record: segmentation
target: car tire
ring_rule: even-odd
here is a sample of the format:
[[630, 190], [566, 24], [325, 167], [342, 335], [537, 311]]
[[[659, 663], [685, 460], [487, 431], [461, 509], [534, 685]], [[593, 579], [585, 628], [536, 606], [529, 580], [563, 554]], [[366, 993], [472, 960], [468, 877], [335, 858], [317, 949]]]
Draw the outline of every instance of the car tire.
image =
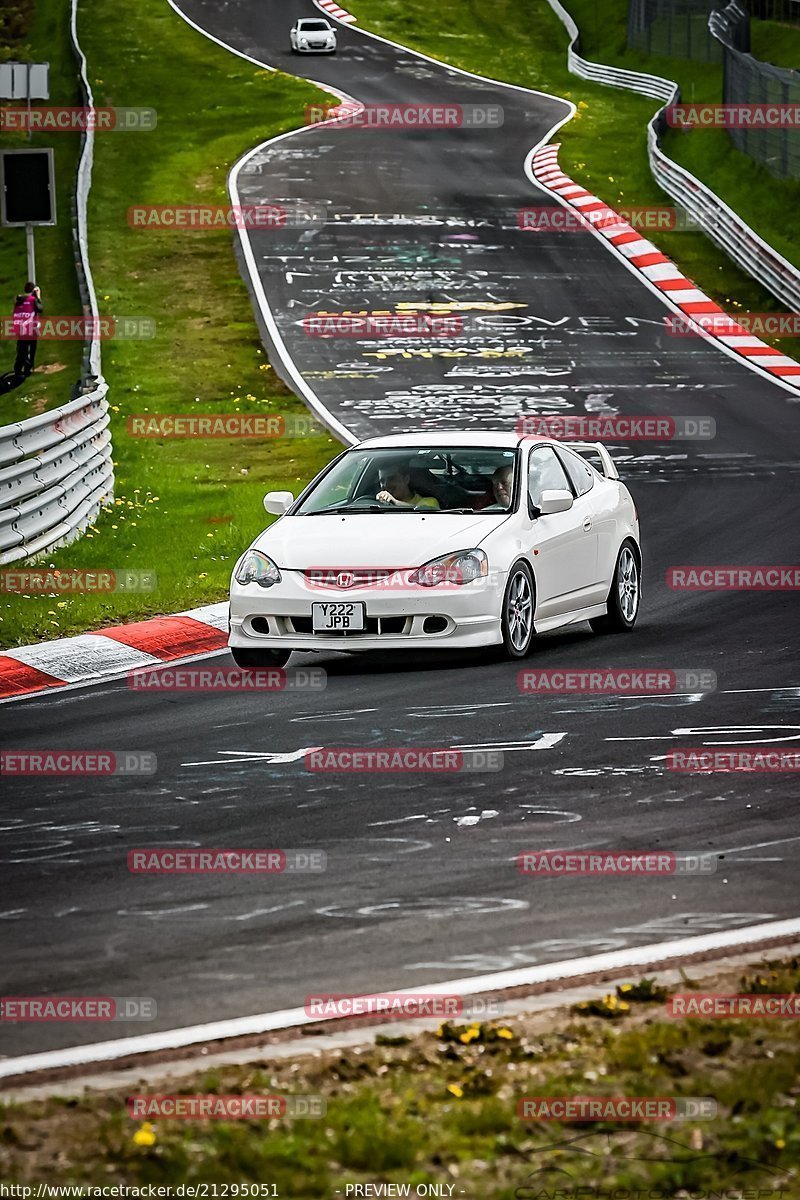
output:
[[237, 666], [244, 669], [258, 669], [281, 668], [287, 663], [291, 655], [292, 650], [272, 649], [254, 649], [234, 647], [230, 647], [231, 654]]
[[533, 619], [535, 607], [535, 591], [532, 572], [525, 562], [519, 560], [511, 568], [503, 597], [501, 617], [502, 649], [502, 657], [513, 660], [522, 659], [529, 653], [535, 632]]
[[630, 631], [636, 622], [640, 606], [641, 594], [641, 565], [638, 551], [634, 543], [628, 539], [621, 546], [618, 555], [607, 603], [607, 612], [599, 617], [591, 618], [589, 624], [595, 633], [618, 633]]

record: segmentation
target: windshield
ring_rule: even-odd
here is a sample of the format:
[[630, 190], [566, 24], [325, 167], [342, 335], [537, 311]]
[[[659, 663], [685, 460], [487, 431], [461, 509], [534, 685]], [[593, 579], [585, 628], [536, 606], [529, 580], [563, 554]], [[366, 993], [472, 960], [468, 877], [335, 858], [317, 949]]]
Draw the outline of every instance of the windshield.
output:
[[299, 29], [303, 31], [328, 31], [331, 27], [323, 20], [307, 20], [299, 22]]
[[514, 449], [459, 447], [408, 447], [404, 448], [356, 448], [342, 456], [304, 499], [297, 511], [298, 515], [313, 515], [328, 512], [432, 512], [504, 514], [510, 510], [514, 493], [516, 454]]

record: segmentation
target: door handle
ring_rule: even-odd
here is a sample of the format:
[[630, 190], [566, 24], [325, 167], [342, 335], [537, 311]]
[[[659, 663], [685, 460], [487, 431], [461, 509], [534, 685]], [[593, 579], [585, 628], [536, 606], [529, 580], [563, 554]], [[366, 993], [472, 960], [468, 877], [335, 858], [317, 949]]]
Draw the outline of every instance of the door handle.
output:
[[592, 521], [590, 517], [586, 517], [583, 523], [583, 527], [584, 531], [589, 532], [592, 527]]

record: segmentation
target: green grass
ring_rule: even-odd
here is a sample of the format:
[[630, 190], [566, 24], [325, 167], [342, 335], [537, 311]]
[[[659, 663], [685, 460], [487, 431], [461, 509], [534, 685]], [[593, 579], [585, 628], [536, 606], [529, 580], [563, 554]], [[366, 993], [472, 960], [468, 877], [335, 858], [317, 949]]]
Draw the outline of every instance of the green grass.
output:
[[791, 68], [800, 72], [800, 26], [777, 22], [752, 19], [751, 24], [751, 52], [755, 58], [778, 66]]
[[[800, 1024], [791, 1020], [679, 1020], [665, 1017], [663, 1003], [632, 1001], [621, 1019], [614, 1022], [560, 1012], [472, 1026], [445, 1023], [438, 1031], [308, 1058], [270, 1060], [268, 1050], [249, 1064], [201, 1069], [175, 1086], [158, 1079], [158, 1066], [141, 1069], [136, 1087], [0, 1107], [0, 1172], [7, 1183], [174, 1185], [200, 1182], [271, 1185], [278, 1196], [306, 1200], [345, 1195], [348, 1184], [397, 1185], [450, 1184], [454, 1195], [499, 1200], [536, 1200], [597, 1195], [800, 1197], [800, 1135], [795, 1112], [800, 1053]], [[152, 1120], [146, 1128], [127, 1115], [126, 1096], [183, 1093], [302, 1095], [324, 1098], [327, 1110], [323, 1118], [232, 1121]], [[719, 1107], [713, 1119], [641, 1124], [536, 1122], [519, 1117], [519, 1101], [531, 1096], [710, 1097]], [[702, 992], [798, 991], [800, 966], [796, 960], [760, 968], [760, 984], [730, 972], [702, 982]], [[554, 1142], [573, 1142], [554, 1151]]]
[[[81, 305], [75, 270], [71, 225], [71, 198], [80, 145], [79, 135], [67, 133], [36, 134], [29, 142], [24, 132], [1, 131], [0, 147], [7, 149], [54, 147], [57, 226], [35, 229], [36, 272], [47, 314], [58, 316], [81, 315]], [[50, 61], [50, 100], [36, 103], [70, 107], [81, 104], [74, 59], [68, 38], [67, 5], [61, 0], [39, 0], [38, 4], [10, 5], [0, 15], [0, 60]], [[0, 397], [0, 424], [7, 424], [69, 401], [81, 370], [82, 342], [42, 341], [37, 349], [36, 370], [21, 387]], [[26, 239], [24, 229], [0, 229], [0, 316], [11, 317], [14, 299], [27, 279]], [[12, 369], [15, 353], [15, 341], [0, 341], [0, 374]], [[4, 102], [3, 107], [19, 108], [18, 102]]]
[[[480, 0], [441, 0], [435, 9], [424, 0], [352, 0], [350, 7], [364, 27], [466, 69], [502, 80], [544, 90], [573, 100], [578, 106], [577, 117], [562, 127], [555, 139], [562, 143], [559, 160], [564, 170], [613, 206], [643, 206], [673, 204], [652, 179], [646, 152], [646, 124], [660, 105], [622, 90], [595, 86], [569, 74], [566, 67], [567, 33], [545, 0], [524, 0], [522, 11], [517, 0], [495, 0], [489, 7]], [[725, 132], [670, 133], [666, 148], [746, 218], [760, 234], [796, 264], [800, 266], [800, 232], [792, 215], [800, 209], [800, 184], [780, 183], [732, 148]], [[566, 6], [583, 31], [581, 49], [583, 56], [681, 80], [685, 100], [719, 99], [720, 67], [652, 58], [626, 50], [626, 0], [567, 0]], [[650, 238], [711, 296], [730, 312], [782, 311], [784, 306], [743, 272], [703, 234], [691, 232], [658, 232]], [[790, 354], [800, 354], [800, 338], [774, 342]]]
[[[127, 436], [126, 416], [143, 413], [307, 413], [277, 377], [261, 348], [249, 295], [239, 273], [230, 231], [191, 233], [131, 229], [126, 222], [130, 204], [227, 203], [227, 170], [244, 152], [270, 136], [302, 124], [305, 104], [319, 101], [320, 91], [284, 75], [263, 71], [227, 53], [187, 26], [162, 0], [141, 0], [121, 39], [115, 0], [82, 0], [79, 29], [97, 105], [156, 107], [159, 119], [155, 131], [98, 134], [89, 216], [91, 260], [102, 314], [153, 317], [158, 327], [155, 339], [104, 342], [103, 371], [109, 384], [116, 477], [116, 504], [83, 539], [47, 557], [56, 567], [155, 570], [159, 586], [151, 594], [0, 597], [0, 643], [9, 646], [195, 606], [224, 598], [234, 560], [266, 522], [261, 501], [265, 489], [299, 490], [340, 447], [325, 431], [306, 438], [257, 440], [150, 440]], [[67, 20], [67, 0], [50, 0], [63, 23]]]

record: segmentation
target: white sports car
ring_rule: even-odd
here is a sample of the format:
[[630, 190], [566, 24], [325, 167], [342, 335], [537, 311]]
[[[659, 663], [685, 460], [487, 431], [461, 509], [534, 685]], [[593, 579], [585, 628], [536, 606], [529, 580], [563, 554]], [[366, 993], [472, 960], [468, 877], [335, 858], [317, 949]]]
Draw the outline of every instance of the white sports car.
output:
[[336, 34], [335, 30], [327, 20], [318, 18], [298, 19], [290, 31], [290, 45], [293, 53], [334, 53], [337, 47]]
[[631, 630], [636, 620], [642, 593], [638, 512], [606, 449], [599, 443], [567, 443], [506, 433], [431, 433], [373, 438], [341, 453], [295, 499], [290, 491], [267, 493], [264, 509], [282, 518], [261, 534], [236, 564], [231, 581], [229, 646], [240, 667], [283, 666], [292, 651], [342, 651], [501, 646], [506, 657], [519, 660], [528, 653], [535, 633], [587, 620], [598, 633]]

